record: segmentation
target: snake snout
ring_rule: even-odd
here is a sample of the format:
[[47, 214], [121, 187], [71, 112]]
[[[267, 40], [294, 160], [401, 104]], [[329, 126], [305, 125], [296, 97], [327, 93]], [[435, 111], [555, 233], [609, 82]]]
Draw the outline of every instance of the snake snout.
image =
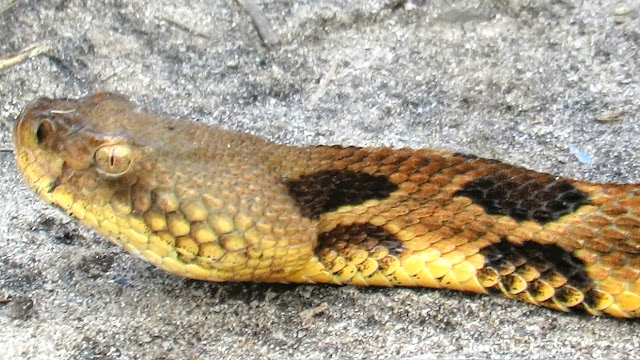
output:
[[69, 106], [64, 107], [60, 106], [61, 101], [47, 98], [39, 98], [28, 104], [15, 122], [13, 135], [17, 165], [29, 185], [41, 194], [48, 193], [56, 186], [58, 179], [62, 172], [64, 162], [59, 155], [56, 148], [60, 140], [59, 132], [60, 128], [59, 123], [56, 119], [56, 112], [69, 112]]
[[34, 138], [30, 135], [37, 135], [33, 131], [35, 128], [33, 124], [36, 118], [35, 113], [44, 106], [46, 103], [51, 101], [51, 99], [45, 98], [39, 98], [31, 102], [26, 106], [18, 117], [14, 125], [14, 143], [16, 150], [20, 150], [23, 146], [27, 146], [32, 143]]
[[67, 123], [70, 115], [75, 112], [76, 105], [74, 101], [64, 100], [56, 100], [44, 97], [41, 97], [29, 103], [19, 116], [14, 126], [14, 142], [17, 150], [24, 147], [37, 147], [52, 150], [62, 137], [59, 133], [67, 128]]

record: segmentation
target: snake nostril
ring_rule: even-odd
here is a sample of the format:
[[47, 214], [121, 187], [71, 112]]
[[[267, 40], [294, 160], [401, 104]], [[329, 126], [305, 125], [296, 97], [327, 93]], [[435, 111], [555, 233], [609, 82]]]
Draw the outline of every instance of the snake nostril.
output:
[[35, 131], [36, 139], [38, 144], [43, 144], [51, 134], [53, 129], [52, 128], [51, 124], [47, 121], [46, 120], [37, 125], [36, 132]]

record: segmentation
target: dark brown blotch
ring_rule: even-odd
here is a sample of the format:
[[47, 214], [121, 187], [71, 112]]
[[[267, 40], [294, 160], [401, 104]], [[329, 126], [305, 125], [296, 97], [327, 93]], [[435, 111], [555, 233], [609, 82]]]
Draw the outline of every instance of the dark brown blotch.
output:
[[[572, 286], [584, 292], [594, 287], [593, 281], [588, 276], [586, 272], [586, 266], [584, 262], [565, 250], [554, 244], [547, 244], [543, 245], [533, 241], [526, 241], [521, 245], [509, 242], [506, 238], [502, 238], [500, 242], [489, 246], [479, 251], [485, 258], [485, 268], [488, 267], [496, 269], [504, 268], [515, 265], [515, 273], [519, 272], [525, 264], [533, 265], [541, 273], [540, 278], [544, 279], [556, 276], [561, 275], [567, 279], [567, 284]], [[520, 265], [511, 263], [511, 259], [520, 259]], [[535, 285], [532, 291], [536, 292]]]
[[583, 293], [576, 289], [566, 286], [564, 286], [558, 289], [557, 289], [554, 295], [555, 299], [564, 305], [572, 307], [582, 302], [583, 297]]
[[542, 174], [519, 168], [510, 168], [494, 172], [476, 179], [468, 183], [460, 190], [456, 192], [453, 196], [464, 196], [469, 198], [475, 203], [482, 206], [487, 213], [493, 215], [508, 215], [519, 221], [528, 220], [533, 220], [543, 224], [575, 211], [579, 207], [590, 203], [587, 195], [565, 180], [559, 180], [555, 177], [548, 174]]
[[467, 154], [459, 152], [456, 152], [452, 154], [455, 156], [460, 157], [461, 157], [467, 160], [473, 160], [478, 159], [478, 156], [471, 154]]
[[388, 232], [383, 228], [367, 223], [355, 224], [343, 226], [338, 226], [330, 231], [318, 234], [318, 243], [315, 251], [317, 255], [324, 253], [326, 249], [332, 249], [344, 255], [355, 249], [364, 250], [370, 252], [377, 247], [382, 246], [388, 249], [390, 255], [396, 255], [402, 252], [403, 248], [401, 242], [392, 234]]
[[608, 300], [606, 297], [605, 293], [595, 290], [591, 290], [586, 293], [584, 302], [590, 307], [593, 308], [600, 308], [603, 302], [605, 302]]
[[541, 295], [542, 293], [542, 286], [543, 286], [541, 282], [537, 280], [531, 281], [528, 285], [527, 289], [530, 295], [535, 298]]
[[295, 200], [303, 216], [313, 219], [317, 219], [322, 214], [336, 209], [345, 205], [356, 205], [370, 199], [385, 199], [399, 187], [384, 176], [346, 170], [328, 170], [302, 176], [296, 179], [287, 179], [285, 183], [289, 193]]
[[489, 294], [496, 295], [505, 295], [502, 290], [499, 286], [495, 286], [488, 288], [488, 290]]

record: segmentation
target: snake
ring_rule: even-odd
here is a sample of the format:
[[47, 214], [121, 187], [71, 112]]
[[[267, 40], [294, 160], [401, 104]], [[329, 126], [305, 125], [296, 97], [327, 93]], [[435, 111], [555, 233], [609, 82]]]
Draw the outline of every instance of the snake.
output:
[[593, 183], [542, 173], [490, 159], [443, 150], [352, 146], [292, 146], [194, 121], [156, 115], [125, 96], [107, 91], [78, 98], [38, 98], [27, 104], [13, 125], [16, 163], [25, 181], [41, 198], [134, 255], [166, 271], [188, 278], [216, 282], [316, 283], [341, 285], [423, 287], [499, 295], [561, 311], [629, 318], [640, 317], [640, 184]]

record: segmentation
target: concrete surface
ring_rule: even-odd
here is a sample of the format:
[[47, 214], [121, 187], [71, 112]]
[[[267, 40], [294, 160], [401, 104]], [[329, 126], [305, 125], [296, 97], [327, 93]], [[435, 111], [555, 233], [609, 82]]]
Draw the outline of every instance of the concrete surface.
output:
[[446, 148], [498, 159], [542, 171], [597, 181], [640, 182], [640, 5], [639, 1], [487, 0], [394, 0], [256, 1], [280, 42], [266, 48], [239, 1], [227, 0], [88, 0], [4, 0], [0, 2], [0, 58], [7, 58], [34, 43], [47, 44], [49, 51], [0, 71], [0, 359], [271, 359], [610, 358], [640, 358], [640, 322], [567, 315], [500, 298], [434, 290], [206, 283], [186, 280], [162, 272], [134, 258], [40, 202], [22, 182], [13, 161], [11, 125], [26, 101], [39, 96], [74, 97], [105, 89], [122, 92], [159, 113], [190, 118], [255, 133], [277, 141], [295, 144], [331, 143]]

